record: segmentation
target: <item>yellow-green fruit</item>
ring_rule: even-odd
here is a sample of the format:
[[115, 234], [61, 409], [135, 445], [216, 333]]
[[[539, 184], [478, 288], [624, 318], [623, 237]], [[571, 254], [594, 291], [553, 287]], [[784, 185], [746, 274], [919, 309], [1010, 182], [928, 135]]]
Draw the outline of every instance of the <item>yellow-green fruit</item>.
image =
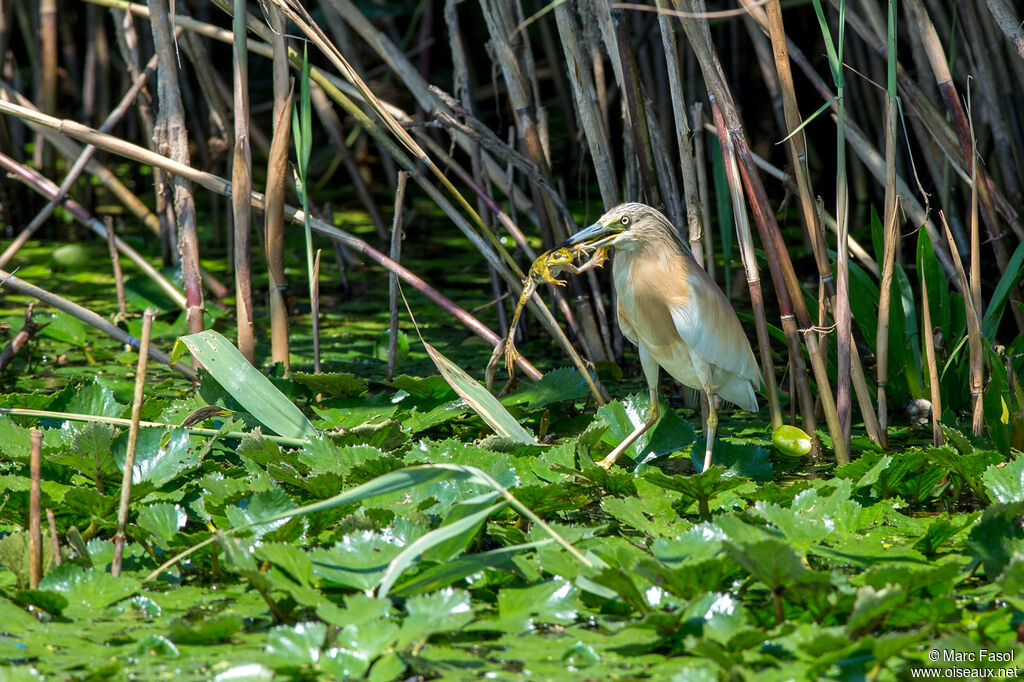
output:
[[772, 436], [772, 440], [775, 445], [783, 454], [794, 457], [801, 457], [807, 454], [810, 450], [812, 445], [810, 436], [805, 432], [799, 428], [789, 425], [783, 425], [773, 431]]

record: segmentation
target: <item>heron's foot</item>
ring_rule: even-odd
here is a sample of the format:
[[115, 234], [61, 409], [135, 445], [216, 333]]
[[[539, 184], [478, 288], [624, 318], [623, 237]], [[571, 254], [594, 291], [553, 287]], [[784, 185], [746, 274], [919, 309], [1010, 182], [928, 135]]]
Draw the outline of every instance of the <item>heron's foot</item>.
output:
[[610, 471], [615, 461], [609, 457], [607, 457], [595, 463], [597, 466], [607, 471]]

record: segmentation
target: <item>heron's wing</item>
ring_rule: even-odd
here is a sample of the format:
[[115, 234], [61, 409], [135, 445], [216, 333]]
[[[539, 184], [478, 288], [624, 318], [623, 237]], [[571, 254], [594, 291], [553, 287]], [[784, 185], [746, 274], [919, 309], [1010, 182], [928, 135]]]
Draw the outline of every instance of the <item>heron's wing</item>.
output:
[[757, 410], [753, 389], [761, 385], [762, 379], [748, 340], [736, 315], [725, 296], [714, 282], [704, 271], [694, 264], [688, 271], [688, 300], [673, 302], [670, 312], [676, 331], [689, 348], [691, 353], [712, 366], [717, 391], [722, 397], [747, 409]]
[[621, 300], [617, 300], [617, 315], [620, 329], [624, 337], [633, 344], [638, 346], [638, 337], [632, 320], [628, 314], [623, 308]]

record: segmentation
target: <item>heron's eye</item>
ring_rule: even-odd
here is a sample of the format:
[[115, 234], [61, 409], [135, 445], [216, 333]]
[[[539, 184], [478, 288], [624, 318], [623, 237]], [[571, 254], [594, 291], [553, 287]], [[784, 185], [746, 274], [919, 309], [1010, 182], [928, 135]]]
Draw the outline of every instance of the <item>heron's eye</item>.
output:
[[620, 223], [624, 226], [628, 226], [630, 224], [631, 220], [629, 216], [624, 216], [620, 219]]

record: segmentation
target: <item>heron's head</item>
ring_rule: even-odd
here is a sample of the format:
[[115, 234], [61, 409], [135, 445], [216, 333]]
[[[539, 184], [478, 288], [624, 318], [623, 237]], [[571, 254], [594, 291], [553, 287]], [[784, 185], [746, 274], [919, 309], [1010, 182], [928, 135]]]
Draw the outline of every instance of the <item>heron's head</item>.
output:
[[564, 246], [583, 244], [590, 246], [603, 246], [610, 245], [622, 250], [626, 250], [646, 245], [653, 245], [666, 240], [678, 244], [679, 240], [675, 230], [667, 218], [659, 211], [647, 205], [633, 202], [621, 204], [609, 210], [592, 225], [576, 233], [565, 242]]

